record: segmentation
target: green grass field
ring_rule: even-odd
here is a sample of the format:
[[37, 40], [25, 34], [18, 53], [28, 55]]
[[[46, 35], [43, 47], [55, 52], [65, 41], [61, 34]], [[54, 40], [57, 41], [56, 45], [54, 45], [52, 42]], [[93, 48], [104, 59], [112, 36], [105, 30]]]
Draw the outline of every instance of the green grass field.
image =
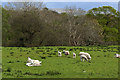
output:
[[[118, 51], [117, 46], [101, 47], [71, 47], [59, 46], [56, 46], [52, 47], [32, 47], [28, 48], [24, 47], [3, 47], [2, 50], [2, 65], [3, 63], [2, 70], [2, 77], [5, 78], [117, 78], [118, 76], [118, 59], [116, 58], [114, 58], [114, 54], [119, 52]], [[42, 61], [42, 66], [34, 67], [30, 67], [26, 66], [27, 57], [31, 57], [32, 59], [36, 59]], [[91, 55], [92, 59], [91, 58], [91, 63], [87, 62], [88, 61], [82, 62], [80, 61], [80, 57], [78, 56], [79, 52], [84, 52], [82, 51], [87, 52]], [[70, 51], [70, 55], [68, 56], [64, 56], [66, 55], [62, 54], [62, 57], [58, 57], [58, 50], [61, 51], [65, 50], [69, 50]], [[77, 55], [76, 59], [73, 59], [73, 53], [74, 51]]]

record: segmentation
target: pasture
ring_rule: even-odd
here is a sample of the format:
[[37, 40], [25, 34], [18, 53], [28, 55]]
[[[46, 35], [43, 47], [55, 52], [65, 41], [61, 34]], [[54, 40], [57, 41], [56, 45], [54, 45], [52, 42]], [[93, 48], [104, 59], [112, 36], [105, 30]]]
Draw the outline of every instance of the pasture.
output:
[[[117, 46], [99, 47], [90, 47], [88, 46], [84, 47], [80, 47], [56, 46], [48, 46], [44, 47], [45, 46], [41, 47], [3, 47], [2, 50], [2, 65], [3, 63], [2, 70], [2, 77], [5, 78], [117, 78], [118, 76], [118, 59], [116, 58], [114, 58], [114, 54], [117, 53], [118, 53], [118, 48]], [[31, 57], [32, 59], [36, 59], [42, 61], [42, 66], [32, 67], [30, 67], [26, 66], [27, 57]], [[91, 55], [92, 59], [91, 58], [91, 63], [87, 62], [88, 61], [82, 62], [80, 61], [80, 57], [78, 56], [79, 52], [84, 52], [82, 51], [87, 52]], [[68, 50], [70, 51], [70, 55], [66, 56], [62, 53], [62, 57], [58, 57], [58, 51], [62, 51], [64, 50]], [[77, 55], [77, 56], [74, 60], [72, 52], [73, 53], [74, 51]]]

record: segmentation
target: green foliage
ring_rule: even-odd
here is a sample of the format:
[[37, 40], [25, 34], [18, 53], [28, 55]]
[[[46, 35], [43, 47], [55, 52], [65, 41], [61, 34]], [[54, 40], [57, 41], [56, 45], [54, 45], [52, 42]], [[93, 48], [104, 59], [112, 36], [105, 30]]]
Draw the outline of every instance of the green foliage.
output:
[[3, 8], [2, 9], [2, 37], [3, 43], [1, 44], [6, 45], [7, 45], [8, 41], [10, 37], [9, 32], [10, 28], [10, 24], [8, 22], [9, 16], [10, 16], [8, 12], [8, 11]]
[[114, 41], [114, 42], [110, 44], [116, 44], [116, 43], [118, 40], [118, 35], [117, 37], [118, 33], [118, 29], [117, 31], [118, 27], [118, 18], [119, 12], [115, 10], [115, 9], [110, 6], [104, 6], [102, 7], [94, 8], [88, 11], [88, 13], [86, 15], [90, 17], [92, 17], [98, 20], [99, 23], [103, 28], [104, 29], [103, 32], [105, 43], [109, 42], [108, 43], [110, 42], [108, 41], [112, 42], [110, 41]]

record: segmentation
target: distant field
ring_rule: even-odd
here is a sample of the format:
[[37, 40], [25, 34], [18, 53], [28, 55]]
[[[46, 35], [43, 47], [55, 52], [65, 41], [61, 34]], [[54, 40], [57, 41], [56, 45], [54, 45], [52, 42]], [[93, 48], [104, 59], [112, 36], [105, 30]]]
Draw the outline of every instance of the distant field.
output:
[[[56, 46], [52, 47], [32, 47], [28, 48], [24, 47], [3, 47], [2, 50], [2, 56], [3, 70], [2, 77], [5, 78], [117, 78], [118, 76], [118, 59], [116, 58], [114, 58], [114, 54], [117, 53], [118, 53], [118, 48], [117, 46], [101, 47], [75, 47]], [[42, 61], [42, 66], [34, 67], [29, 67], [25, 65], [27, 60], [27, 58], [28, 56], [32, 58], [33, 59], [37, 59], [41, 61]], [[88, 61], [82, 62], [80, 61], [80, 57], [78, 56], [79, 52], [83, 52], [82, 51], [90, 53], [91, 57], [92, 55], [91, 63], [87, 62]], [[61, 51], [65, 50], [69, 50], [71, 54], [68, 56], [64, 56], [66, 55], [62, 54], [63, 56], [62, 57], [58, 57], [58, 50]], [[75, 59], [73, 59], [72, 53], [74, 52], [77, 54], [77, 58]]]

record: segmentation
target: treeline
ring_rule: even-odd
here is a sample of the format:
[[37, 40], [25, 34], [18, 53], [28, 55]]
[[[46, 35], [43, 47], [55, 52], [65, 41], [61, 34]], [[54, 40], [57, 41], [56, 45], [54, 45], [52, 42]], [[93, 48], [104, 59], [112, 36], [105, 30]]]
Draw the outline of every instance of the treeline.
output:
[[84, 10], [75, 8], [69, 7], [66, 8], [66, 12], [60, 14], [47, 8], [41, 3], [23, 2], [25, 3], [17, 3], [13, 2], [15, 3], [10, 3], [5, 6], [7, 7], [2, 8], [2, 42], [3, 46], [19, 46], [23, 47], [40, 46], [71, 46], [98, 45], [112, 45], [117, 44], [118, 40], [118, 17], [119, 19], [118, 15], [119, 13], [113, 8], [109, 6], [105, 6], [97, 8], [94, 8], [88, 11], [86, 15], [86, 13]]

